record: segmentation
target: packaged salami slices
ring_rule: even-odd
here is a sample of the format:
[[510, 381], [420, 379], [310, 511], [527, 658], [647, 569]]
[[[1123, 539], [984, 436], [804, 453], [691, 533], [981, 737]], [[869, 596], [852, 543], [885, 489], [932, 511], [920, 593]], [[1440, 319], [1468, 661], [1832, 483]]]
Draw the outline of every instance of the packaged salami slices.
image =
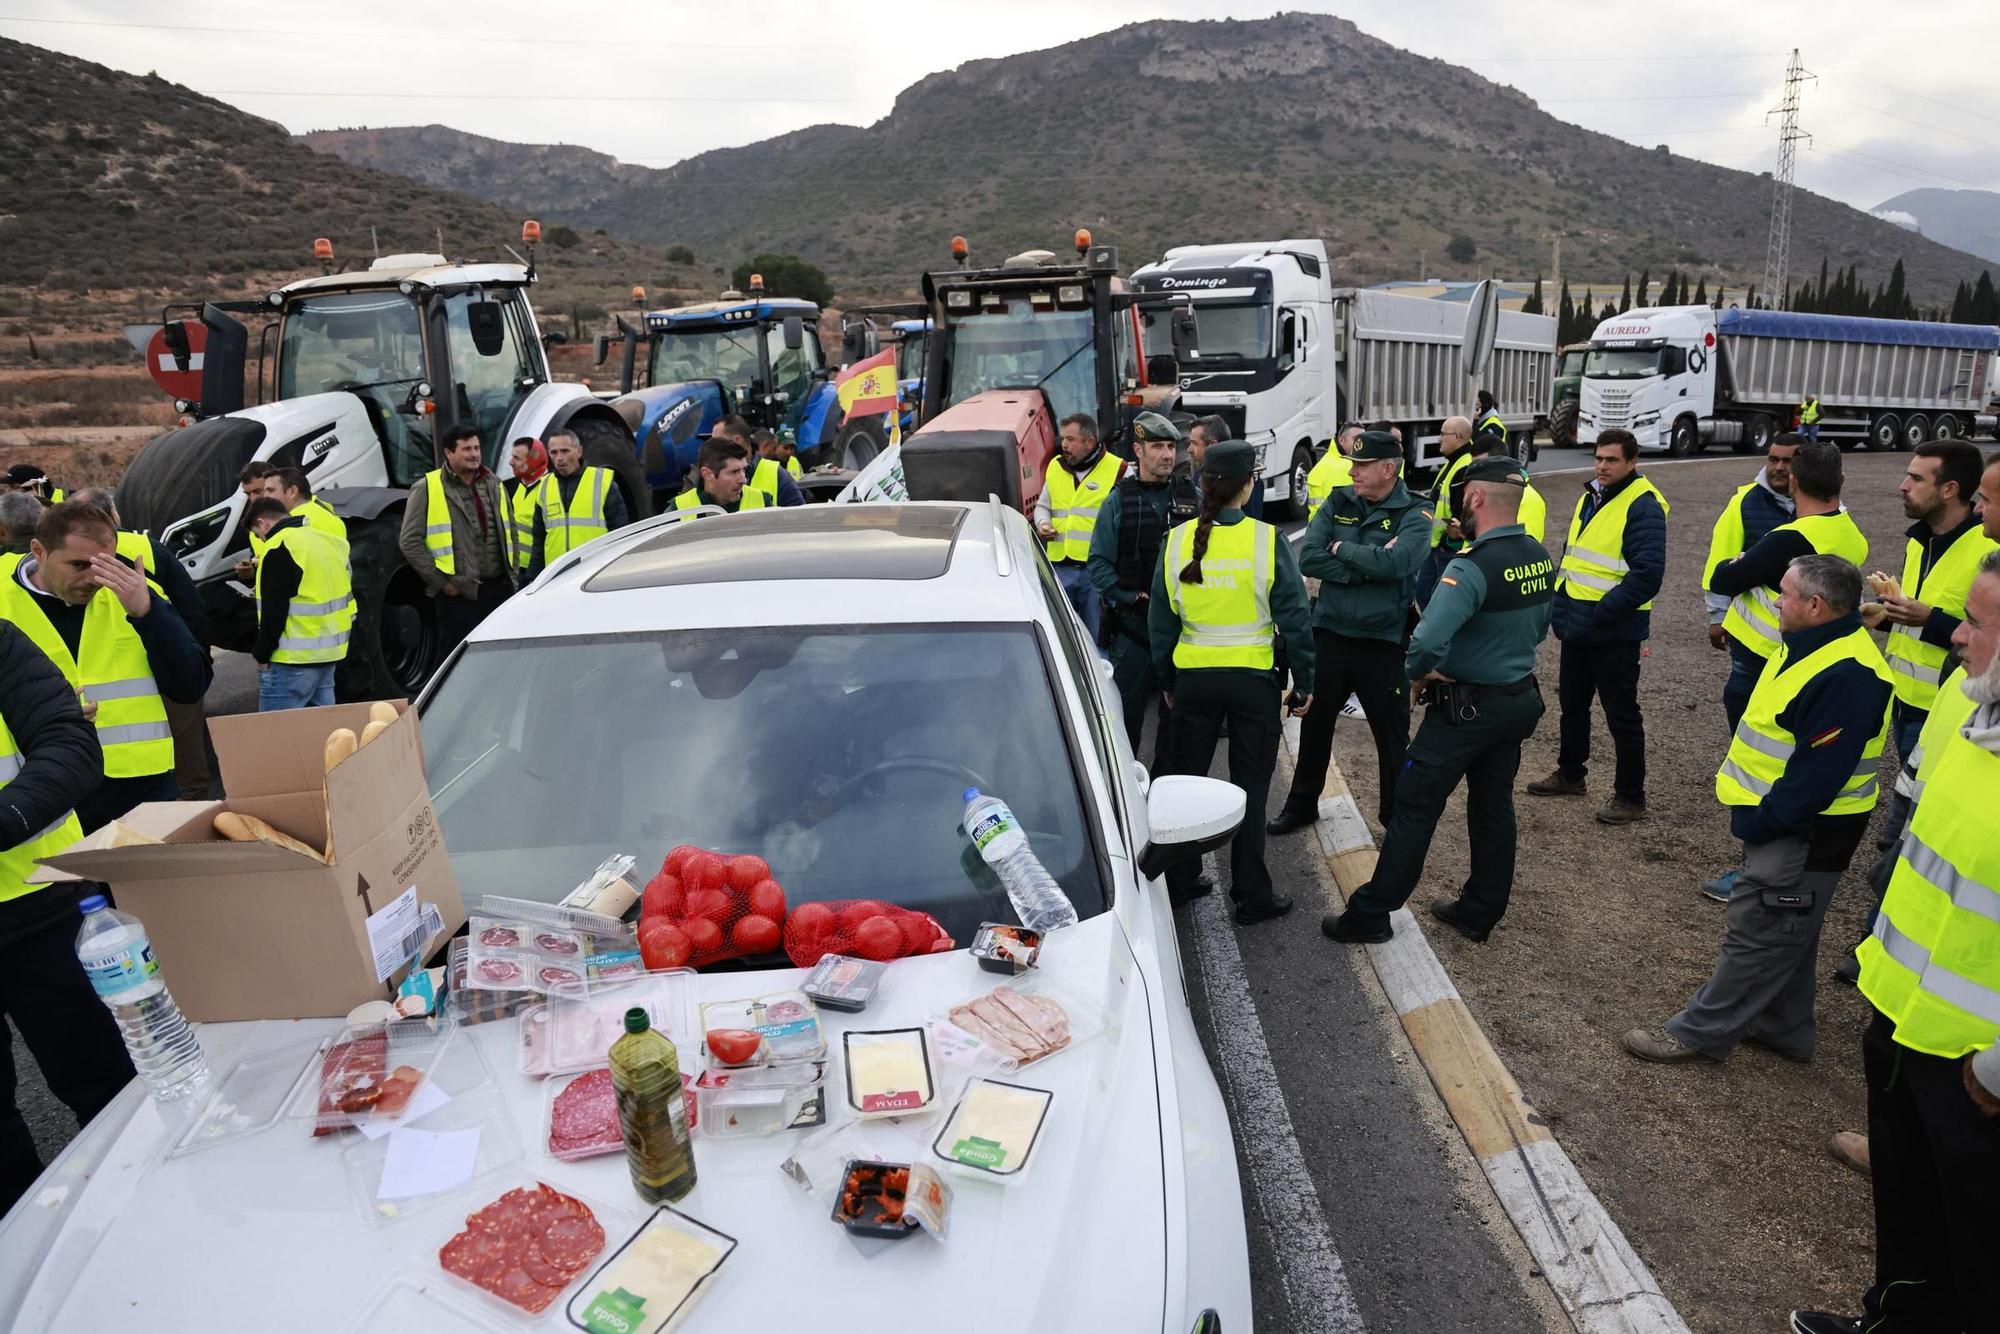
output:
[[477, 990], [513, 992], [529, 991], [551, 996], [584, 997], [593, 982], [637, 975], [641, 970], [636, 948], [628, 936], [622, 939], [602, 937], [523, 919], [499, 919], [474, 916], [468, 926], [465, 986]]

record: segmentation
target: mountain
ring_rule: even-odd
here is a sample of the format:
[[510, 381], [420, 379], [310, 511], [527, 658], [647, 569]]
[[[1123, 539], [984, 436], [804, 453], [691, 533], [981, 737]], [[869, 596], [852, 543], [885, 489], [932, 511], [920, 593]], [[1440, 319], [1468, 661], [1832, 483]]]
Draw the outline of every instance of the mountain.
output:
[[[1327, 239], [1342, 281], [1482, 273], [1524, 278], [1547, 271], [1560, 232], [1565, 272], [1612, 284], [1649, 266], [1656, 280], [1671, 268], [1740, 290], [1762, 274], [1771, 190], [1769, 179], [1635, 146], [1555, 119], [1519, 91], [1375, 39], [1330, 15], [1285, 14], [1262, 21], [1144, 22], [1047, 50], [968, 63], [903, 89], [888, 116], [867, 128], [823, 125], [656, 169], [629, 166], [584, 149], [499, 144], [437, 127], [315, 133], [306, 142], [343, 158], [652, 243], [689, 245], [703, 266], [730, 265], [758, 251], [793, 251], [825, 267], [841, 286], [879, 291], [908, 290], [921, 269], [944, 264], [950, 235], [968, 235], [977, 263], [1034, 245], [1061, 250], [1074, 226], [1088, 226], [1132, 266], [1179, 242], [1318, 235]], [[1801, 275], [1824, 257], [1880, 283], [1900, 256], [1916, 300], [1941, 305], [1981, 261], [1804, 190], [1794, 198], [1792, 253]]]
[[1923, 236], [2000, 264], [2000, 193], [1971, 189], [1923, 188], [1909, 191], [1881, 203], [1873, 212], [1878, 214], [1899, 213], [1913, 217]]
[[[19, 42], [0, 39], [0, 241], [0, 286], [32, 285], [54, 290], [169, 288], [190, 291], [247, 288], [308, 273], [313, 238], [329, 237], [342, 263], [364, 265], [378, 242], [383, 253], [435, 250], [440, 232], [451, 254], [506, 260], [505, 243], [518, 245], [522, 215], [490, 202], [315, 153], [277, 125], [163, 79], [133, 75]], [[544, 276], [576, 294], [592, 290], [599, 300], [627, 291], [633, 279], [666, 272], [660, 252], [605, 236], [564, 235], [560, 244], [542, 249]]]

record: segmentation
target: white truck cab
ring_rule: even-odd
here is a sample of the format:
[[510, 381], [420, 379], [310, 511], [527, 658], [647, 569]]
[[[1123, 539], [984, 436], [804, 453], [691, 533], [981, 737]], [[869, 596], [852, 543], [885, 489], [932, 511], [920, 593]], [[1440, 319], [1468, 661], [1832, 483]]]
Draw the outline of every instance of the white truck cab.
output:
[[1577, 433], [1579, 443], [1594, 444], [1601, 430], [1616, 427], [1632, 431], [1644, 451], [1669, 449], [1677, 423], [1690, 418], [1697, 423], [1714, 417], [1717, 364], [1716, 312], [1707, 306], [1636, 309], [1602, 322], [1593, 334], [1581, 381]]

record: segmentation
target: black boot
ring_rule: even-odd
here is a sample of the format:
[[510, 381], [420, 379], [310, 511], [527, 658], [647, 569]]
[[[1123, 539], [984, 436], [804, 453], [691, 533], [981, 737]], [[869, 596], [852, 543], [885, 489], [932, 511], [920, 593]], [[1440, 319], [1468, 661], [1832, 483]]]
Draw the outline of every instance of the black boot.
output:
[[1308, 805], [1299, 805], [1288, 799], [1278, 815], [1267, 822], [1265, 831], [1270, 835], [1286, 835], [1315, 823], [1318, 817], [1316, 807]]

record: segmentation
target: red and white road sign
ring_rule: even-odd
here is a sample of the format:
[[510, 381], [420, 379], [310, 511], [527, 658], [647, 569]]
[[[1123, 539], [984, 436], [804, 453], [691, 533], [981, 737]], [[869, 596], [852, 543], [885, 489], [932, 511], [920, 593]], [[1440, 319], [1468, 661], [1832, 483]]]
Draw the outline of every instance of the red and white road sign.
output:
[[180, 321], [180, 326], [186, 333], [189, 352], [187, 370], [180, 369], [167, 345], [163, 328], [154, 331], [147, 343], [144, 354], [147, 371], [153, 380], [172, 398], [193, 401], [200, 399], [207, 327], [197, 321]]

